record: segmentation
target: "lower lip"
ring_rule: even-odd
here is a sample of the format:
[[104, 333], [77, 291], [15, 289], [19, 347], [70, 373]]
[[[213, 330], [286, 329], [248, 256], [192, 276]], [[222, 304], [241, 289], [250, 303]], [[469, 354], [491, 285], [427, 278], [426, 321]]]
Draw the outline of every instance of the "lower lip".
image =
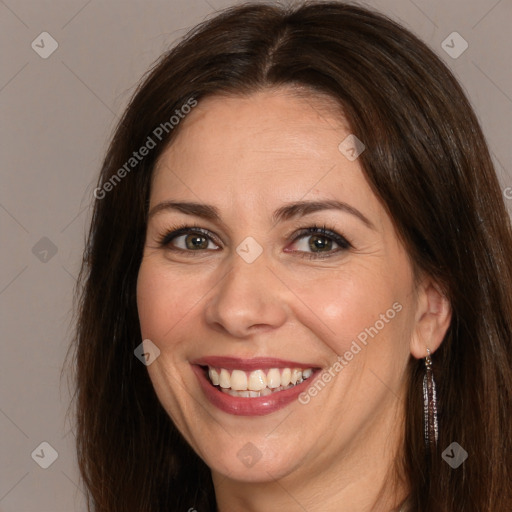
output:
[[250, 398], [251, 397], [235, 397], [221, 391], [216, 387], [212, 385], [205, 373], [204, 369], [197, 365], [192, 365], [192, 369], [198, 377], [202, 389], [209, 401], [218, 408], [223, 411], [230, 414], [244, 416], [259, 416], [269, 414], [285, 407], [289, 404], [298, 399], [298, 397], [311, 383], [317, 371], [314, 371], [312, 375], [300, 384], [296, 385], [289, 389], [272, 393], [266, 396]]

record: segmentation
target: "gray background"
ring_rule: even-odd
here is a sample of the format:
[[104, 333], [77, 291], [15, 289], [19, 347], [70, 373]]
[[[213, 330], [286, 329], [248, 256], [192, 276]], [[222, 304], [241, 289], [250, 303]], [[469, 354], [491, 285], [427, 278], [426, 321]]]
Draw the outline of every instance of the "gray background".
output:
[[[226, 0], [154, 0], [150, 1], [60, 0], [0, 0], [1, 71], [0, 76], [0, 134], [2, 173], [0, 195], [1, 250], [0, 293], [2, 336], [0, 367], [0, 512], [38, 512], [85, 511], [85, 502], [76, 466], [72, 417], [65, 418], [71, 390], [67, 372], [60, 376], [71, 333], [72, 293], [80, 263], [96, 178], [112, 130], [140, 76], [150, 64], [188, 29], [218, 9], [237, 2]], [[512, 208], [512, 170], [511, 134], [512, 106], [512, 2], [508, 0], [370, 0], [364, 3], [379, 9], [398, 20], [429, 44], [456, 74], [469, 94], [490, 144], [509, 212]], [[467, 50], [456, 59], [449, 56], [441, 45], [454, 30], [470, 44]], [[34, 40], [47, 51], [50, 42], [37, 37], [46, 30], [58, 43], [58, 49], [45, 60], [30, 46]], [[40, 443], [47, 442], [58, 452], [58, 458], [45, 470], [35, 462], [50, 462], [51, 452]], [[448, 41], [457, 51], [459, 43]]]

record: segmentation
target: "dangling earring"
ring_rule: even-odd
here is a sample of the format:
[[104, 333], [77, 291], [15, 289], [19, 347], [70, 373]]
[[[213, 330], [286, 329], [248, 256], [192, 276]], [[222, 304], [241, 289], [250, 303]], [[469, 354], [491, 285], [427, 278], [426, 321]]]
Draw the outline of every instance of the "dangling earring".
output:
[[432, 368], [432, 361], [429, 349], [427, 347], [427, 355], [425, 359], [425, 365], [426, 369], [423, 381], [424, 413], [425, 442], [427, 447], [434, 449], [438, 440], [438, 429], [437, 406], [436, 388]]

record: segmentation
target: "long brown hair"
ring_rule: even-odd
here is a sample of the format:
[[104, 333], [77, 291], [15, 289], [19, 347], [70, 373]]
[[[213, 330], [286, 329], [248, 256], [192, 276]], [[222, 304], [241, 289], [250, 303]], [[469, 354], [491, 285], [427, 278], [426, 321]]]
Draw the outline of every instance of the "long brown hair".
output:
[[[340, 103], [351, 130], [367, 147], [359, 158], [369, 184], [391, 217], [415, 267], [435, 278], [452, 304], [452, 321], [441, 347], [432, 355], [439, 402], [439, 445], [434, 454], [424, 450], [422, 386], [424, 363], [411, 357], [408, 370], [409, 382], [403, 452], [397, 462], [409, 482], [411, 509], [420, 512], [509, 512], [512, 508], [512, 230], [493, 165], [480, 126], [459, 84], [439, 58], [411, 33], [384, 16], [360, 7], [336, 2], [312, 3], [288, 7], [257, 3], [230, 8], [198, 26], [158, 61], [135, 93], [118, 126], [103, 164], [78, 289], [78, 318], [75, 344], [77, 445], [79, 467], [88, 492], [90, 511], [109, 512], [215, 511], [215, 497], [209, 469], [182, 438], [156, 397], [145, 366], [133, 355], [141, 341], [135, 295], [138, 270], [142, 258], [151, 175], [156, 160], [181, 127], [168, 121], [184, 105], [218, 93], [245, 95], [268, 87], [299, 86], [320, 94], [327, 94]], [[441, 458], [444, 448], [456, 441], [468, 452], [468, 459], [455, 470]], [[127, 167], [133, 152], [146, 144], [150, 136], [156, 144], [145, 157]], [[166, 128], [155, 137], [155, 129], [167, 122]]]

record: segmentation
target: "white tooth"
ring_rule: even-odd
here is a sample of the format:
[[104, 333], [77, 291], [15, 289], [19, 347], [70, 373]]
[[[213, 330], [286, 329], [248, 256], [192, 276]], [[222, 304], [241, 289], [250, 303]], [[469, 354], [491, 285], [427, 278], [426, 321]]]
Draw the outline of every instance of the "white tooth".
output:
[[214, 385], [219, 385], [219, 375], [217, 371], [213, 368], [209, 368], [209, 375], [210, 379]]
[[289, 368], [285, 368], [282, 370], [281, 377], [281, 385], [284, 387], [288, 386], [290, 384], [291, 380], [291, 369]]
[[252, 391], [250, 390], [248, 391], [249, 397], [253, 397], [253, 398], [261, 396], [260, 395], [260, 391]]
[[307, 369], [303, 371], [303, 378], [305, 379], [309, 378], [312, 374], [312, 369]]
[[246, 390], [242, 390], [244, 391], [239, 391], [238, 390], [237, 395], [241, 397], [246, 397], [246, 398], [250, 396], [249, 394], [250, 392]]
[[231, 376], [231, 389], [236, 390], [247, 390], [247, 386], [248, 380], [245, 371], [237, 370], [233, 370]]
[[248, 384], [248, 389], [255, 391], [263, 390], [267, 385], [267, 381], [265, 373], [261, 370], [257, 370], [250, 373]]
[[271, 388], [271, 389], [279, 387], [281, 384], [281, 377], [279, 369], [275, 368], [273, 368], [268, 371], [267, 376], [267, 387]]
[[260, 391], [260, 396], [266, 396], [270, 394], [272, 394], [272, 390], [266, 387]]
[[231, 386], [231, 381], [229, 372], [225, 369], [221, 369], [220, 373], [219, 380], [220, 387], [225, 388], [230, 388]]
[[299, 369], [293, 369], [291, 373], [291, 382], [292, 384], [296, 384], [301, 378], [302, 380], [302, 371]]

